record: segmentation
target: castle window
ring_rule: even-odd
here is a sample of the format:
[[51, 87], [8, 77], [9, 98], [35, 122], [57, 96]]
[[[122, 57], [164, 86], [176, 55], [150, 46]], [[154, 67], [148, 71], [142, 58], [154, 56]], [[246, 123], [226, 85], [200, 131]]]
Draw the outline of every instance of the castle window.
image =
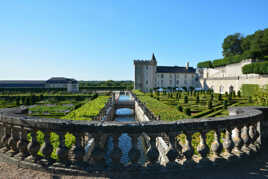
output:
[[187, 84], [187, 82], [188, 81], [184, 80], [184, 84]]
[[146, 80], [146, 84], [148, 84], [148, 80]]
[[170, 74], [170, 78], [172, 78], [172, 74]]
[[148, 66], [146, 66], [146, 70], [148, 70]]
[[169, 85], [172, 85], [172, 80], [169, 80]]
[[163, 80], [161, 80], [161, 88], [163, 85]]
[[176, 84], [179, 84], [179, 80], [176, 80]]
[[164, 74], [161, 74], [161, 78], [164, 78]]

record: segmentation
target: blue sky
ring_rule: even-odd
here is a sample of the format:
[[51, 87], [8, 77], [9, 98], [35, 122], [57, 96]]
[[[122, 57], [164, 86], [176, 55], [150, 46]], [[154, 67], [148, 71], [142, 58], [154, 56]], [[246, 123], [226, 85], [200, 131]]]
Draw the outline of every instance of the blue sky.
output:
[[44, 80], [54, 76], [72, 77], [81, 80], [134, 80], [133, 59], [149, 59], [154, 51], [159, 65], [175, 65], [184, 66], [188, 60], [191, 66], [196, 66], [198, 61], [209, 60], [222, 57], [221, 46], [223, 40], [227, 35], [239, 32], [246, 35], [260, 29], [268, 28], [268, 0], [189, 0], [185, 1], [179, 0], [79, 0], [48, 0], [44, 1], [28, 0], [0, 1], [0, 80], [29, 79]]

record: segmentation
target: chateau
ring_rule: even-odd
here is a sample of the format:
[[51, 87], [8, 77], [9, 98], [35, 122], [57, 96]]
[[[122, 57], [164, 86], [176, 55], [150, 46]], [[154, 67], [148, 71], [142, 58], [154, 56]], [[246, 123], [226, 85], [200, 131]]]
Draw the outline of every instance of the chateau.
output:
[[148, 92], [150, 89], [159, 88], [166, 88], [170, 87], [175, 88], [187, 87], [187, 88], [191, 87], [195, 87], [198, 86], [198, 77], [195, 69], [194, 68], [189, 66], [188, 62], [185, 67], [173, 66], [157, 66], [157, 61], [153, 53], [151, 60], [134, 60], [135, 72], [134, 89], [136, 89], [140, 90], [144, 92]]
[[151, 60], [134, 60], [135, 74], [134, 89], [137, 89], [147, 93], [150, 89], [159, 88], [179, 88], [184, 87], [188, 88], [190, 87], [208, 89], [213, 89], [217, 93], [222, 93], [240, 90], [243, 84], [256, 84], [263, 88], [268, 82], [268, 75], [252, 74], [242, 74], [242, 67], [247, 64], [254, 63], [257, 61], [250, 59], [244, 60], [239, 63], [230, 64], [225, 66], [213, 68], [200, 68], [196, 69], [192, 67], [190, 67], [188, 61], [185, 67], [173, 66], [157, 66], [157, 62], [155, 57], [153, 53]]

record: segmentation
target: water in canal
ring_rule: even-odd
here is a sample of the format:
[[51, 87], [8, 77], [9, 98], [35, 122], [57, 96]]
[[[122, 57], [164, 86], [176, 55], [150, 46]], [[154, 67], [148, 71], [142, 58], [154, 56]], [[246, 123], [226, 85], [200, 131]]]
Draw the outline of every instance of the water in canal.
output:
[[[124, 133], [119, 137], [119, 148], [120, 148], [122, 153], [121, 162], [122, 163], [126, 166], [129, 162], [128, 153], [131, 148], [132, 148], [131, 139], [128, 134]], [[135, 115], [133, 110], [131, 109], [125, 108], [121, 108], [116, 111], [116, 116], [114, 120], [120, 122], [134, 121], [135, 119]], [[108, 150], [106, 157], [106, 160], [109, 165], [111, 162], [111, 160], [109, 156], [113, 148], [113, 141], [112, 137], [109, 137], [107, 144]], [[144, 146], [141, 138], [139, 138], [138, 141], [138, 148], [140, 151], [141, 154], [140, 161], [138, 162], [143, 163], [144, 161]], [[125, 95], [120, 95], [119, 100], [122, 101], [130, 100], [130, 97]], [[127, 116], [125, 115], [130, 115], [128, 114], [132, 114], [132, 116]]]

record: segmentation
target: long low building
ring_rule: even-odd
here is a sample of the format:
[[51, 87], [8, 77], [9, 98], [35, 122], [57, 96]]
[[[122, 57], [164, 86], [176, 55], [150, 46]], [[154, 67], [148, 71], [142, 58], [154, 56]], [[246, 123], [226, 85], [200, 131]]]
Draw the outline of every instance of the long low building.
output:
[[69, 78], [59, 77], [54, 77], [47, 80], [40, 81], [36, 80], [4, 80], [0, 81], [0, 88], [42, 88], [61, 88], [66, 89], [67, 92], [78, 92], [79, 90], [79, 84], [77, 80]]

